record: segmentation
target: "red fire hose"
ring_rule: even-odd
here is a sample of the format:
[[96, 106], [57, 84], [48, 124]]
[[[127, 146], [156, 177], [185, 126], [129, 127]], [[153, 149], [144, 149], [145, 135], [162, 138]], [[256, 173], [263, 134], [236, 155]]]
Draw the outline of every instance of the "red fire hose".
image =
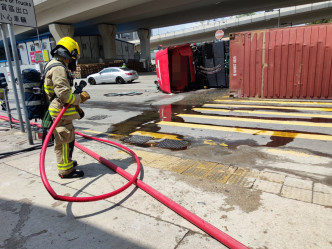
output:
[[[110, 141], [102, 139], [92, 137], [79, 133], [77, 134], [87, 138], [112, 144], [117, 146], [127, 151], [134, 156], [137, 163], [137, 169], [134, 175], [130, 180], [130, 181], [118, 189], [106, 194], [96, 196], [86, 197], [75, 197], [63, 196], [57, 195], [50, 185], [46, 176], [45, 169], [45, 158], [47, 146], [54, 130], [56, 126], [59, 122], [65, 111], [68, 109], [69, 105], [67, 104], [65, 108], [63, 108], [57, 117], [54, 121], [48, 132], [44, 142], [41, 149], [39, 165], [40, 165], [40, 173], [43, 183], [47, 190], [54, 199], [72, 202], [84, 202], [101, 200], [115, 195], [120, 193], [126, 189], [135, 182], [140, 171], [140, 162], [138, 156], [132, 151], [128, 148]], [[109, 167], [113, 170], [118, 173], [119, 167], [100, 156], [96, 154], [94, 158], [105, 165]], [[79, 144], [75, 142], [75, 145]]]
[[[78, 135], [98, 141], [100, 141], [112, 144], [126, 150], [134, 156], [137, 163], [137, 170], [134, 176], [128, 173], [124, 170], [94, 152], [75, 142], [75, 146], [82, 150], [94, 158], [110, 168], [125, 178], [130, 181], [125, 185], [117, 190], [104, 195], [93, 196], [98, 200], [110, 197], [119, 193], [133, 183], [137, 186], [156, 199], [205, 232], [226, 246], [232, 249], [247, 249], [249, 248], [217, 228], [186, 209], [143, 182], [137, 179], [137, 176], [140, 169], [140, 164], [137, 155], [128, 148], [116, 143], [103, 139], [92, 137], [76, 132]], [[40, 156], [40, 171], [43, 183], [48, 191], [55, 199], [67, 201], [93, 201], [93, 197], [76, 197], [61, 196], [57, 195], [53, 189], [51, 188], [45, 175], [44, 162], [47, 145], [54, 129], [65, 111], [69, 107], [65, 107], [60, 113], [50, 129], [43, 144]], [[8, 121], [8, 118], [4, 116], [0, 116], [0, 118]], [[33, 125], [40, 125], [32, 122]], [[18, 122], [15, 119], [13, 122]]]

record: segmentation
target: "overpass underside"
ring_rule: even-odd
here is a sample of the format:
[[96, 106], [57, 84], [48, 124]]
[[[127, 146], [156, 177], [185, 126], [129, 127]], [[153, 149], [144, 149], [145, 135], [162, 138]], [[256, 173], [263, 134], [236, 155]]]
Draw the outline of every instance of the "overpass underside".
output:
[[[221, 29], [223, 30], [225, 34], [224, 37], [228, 37], [229, 34], [238, 32], [262, 29], [277, 28], [278, 26], [278, 15], [275, 15], [271, 18], [266, 18], [259, 20], [254, 20], [256, 15], [252, 15], [253, 20], [243, 21], [239, 20], [231, 25], [224, 24], [223, 22], [219, 22], [212, 26], [203, 26], [195, 30], [187, 29], [182, 30], [182, 35], [178, 30], [175, 35], [169, 34], [152, 36], [150, 40], [151, 48], [157, 48], [158, 45], [162, 44], [164, 47], [188, 43], [210, 42], [215, 40], [215, 34], [216, 30]], [[314, 21], [324, 19], [332, 19], [332, 3], [331, 6], [327, 8], [307, 11], [290, 15], [281, 15], [279, 22], [281, 27], [300, 25]], [[137, 45], [136, 49], [139, 49], [140, 45], [139, 45], [138, 41], [135, 41]]]

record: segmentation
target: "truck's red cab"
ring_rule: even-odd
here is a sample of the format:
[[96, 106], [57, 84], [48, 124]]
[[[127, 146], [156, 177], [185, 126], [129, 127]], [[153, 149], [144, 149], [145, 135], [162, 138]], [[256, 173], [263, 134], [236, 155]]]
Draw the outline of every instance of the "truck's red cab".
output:
[[193, 57], [193, 53], [189, 44], [183, 44], [185, 45], [180, 45], [166, 48], [157, 52], [156, 57], [156, 70], [158, 79], [158, 83], [161, 90], [166, 93], [177, 92], [182, 92], [190, 88], [190, 85], [195, 83], [195, 70]]

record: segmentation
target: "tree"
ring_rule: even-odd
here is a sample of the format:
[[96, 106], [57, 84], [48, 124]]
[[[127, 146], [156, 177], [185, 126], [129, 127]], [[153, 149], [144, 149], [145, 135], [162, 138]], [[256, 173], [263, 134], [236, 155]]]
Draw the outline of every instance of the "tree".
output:
[[328, 23], [332, 23], [332, 19], [322, 19], [318, 20], [308, 23], [308, 25], [319, 24]]
[[247, 16], [251, 16], [257, 14], [254, 12], [250, 13], [249, 13], [238, 15], [237, 14], [236, 18], [246, 17]]

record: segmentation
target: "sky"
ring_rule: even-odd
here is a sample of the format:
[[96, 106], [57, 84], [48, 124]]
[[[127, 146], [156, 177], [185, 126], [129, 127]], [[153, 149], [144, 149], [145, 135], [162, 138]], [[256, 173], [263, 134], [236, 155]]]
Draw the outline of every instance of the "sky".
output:
[[152, 31], [152, 35], [164, 34], [165, 33], [176, 31], [184, 29], [189, 28], [196, 26], [202, 25], [202, 23], [207, 23], [213, 21], [219, 21], [225, 18], [220, 18], [216, 19], [207, 20], [200, 22], [196, 22], [184, 24], [172, 26], [170, 26], [162, 28], [153, 29]]
[[[238, 16], [229, 16], [231, 17], [226, 17], [213, 19], [209, 20], [184, 24], [172, 26], [162, 28], [152, 29], [152, 35], [164, 34], [165, 33], [172, 32], [192, 27], [197, 26], [204, 24], [208, 24], [210, 22], [223, 21], [234, 18], [238, 18]], [[261, 11], [257, 12], [251, 14], [262, 13], [266, 11], [264, 11]], [[275, 9], [274, 8], [273, 12], [277, 12], [277, 11], [281, 9]], [[280, 10], [284, 9], [285, 8], [280, 8], [282, 9]], [[330, 1], [325, 1], [328, 2]]]

